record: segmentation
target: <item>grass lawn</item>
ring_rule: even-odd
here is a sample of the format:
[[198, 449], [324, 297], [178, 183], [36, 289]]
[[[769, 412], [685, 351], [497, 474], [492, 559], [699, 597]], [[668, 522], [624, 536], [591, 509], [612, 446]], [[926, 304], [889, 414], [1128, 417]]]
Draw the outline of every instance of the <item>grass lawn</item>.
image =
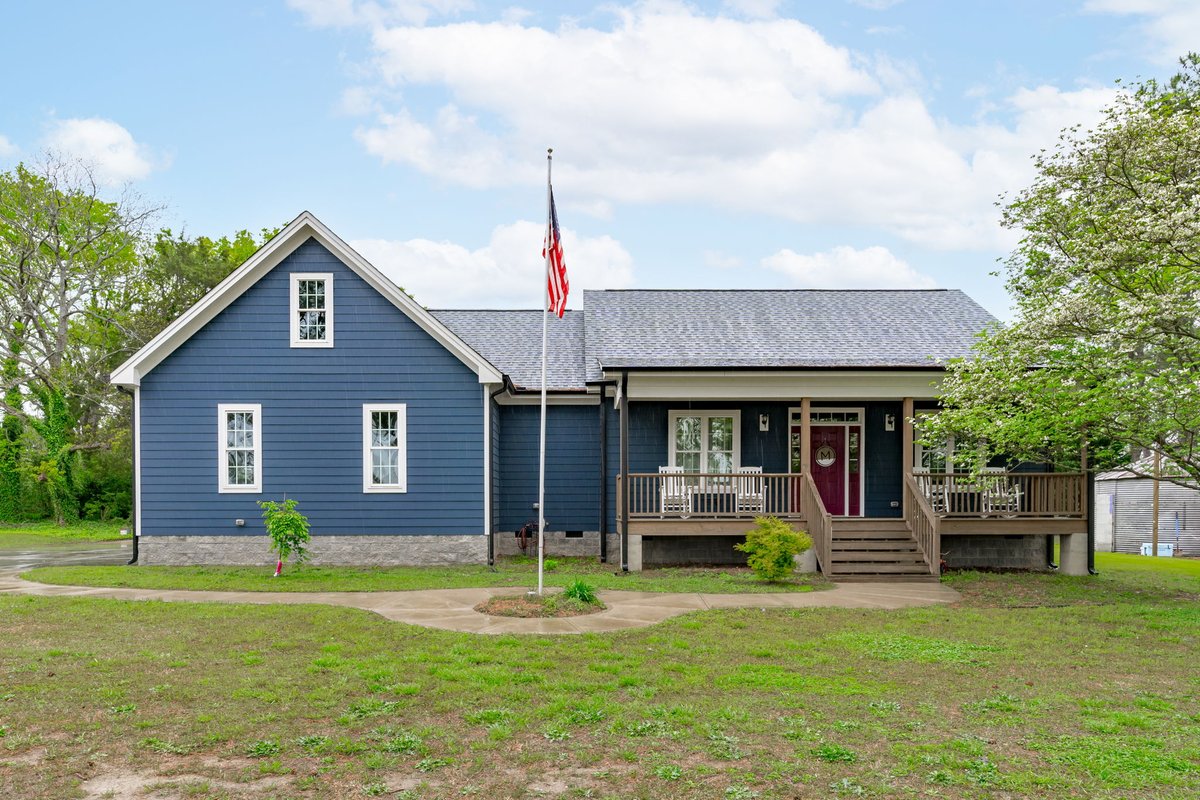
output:
[[105, 522], [78, 522], [61, 527], [52, 522], [43, 521], [34, 523], [12, 523], [0, 522], [0, 549], [26, 548], [49, 544], [85, 541], [104, 541], [121, 539], [120, 530], [128, 527], [128, 523], [123, 521]]
[[1100, 557], [1100, 578], [962, 573], [946, 579], [965, 596], [960, 606], [890, 612], [840, 609], [706, 611], [620, 634], [563, 637], [471, 636], [401, 625], [361, 611], [318, 606], [237, 606], [0, 595], [0, 797], [16, 799], [124, 796], [210, 800], [240, 798], [762, 798], [826, 797], [1081, 798], [1180, 800], [1200, 797], [1200, 562]]
[[[255, 567], [86, 566], [42, 567], [23, 573], [29, 580], [59, 584], [140, 588], [251, 591], [390, 591], [433, 588], [528, 587], [536, 586], [536, 561], [529, 557], [499, 558], [495, 571], [485, 566], [364, 568], [342, 567], [287, 566], [281, 578], [272, 578], [274, 564]], [[602, 564], [593, 558], [556, 558], [557, 568], [544, 574], [546, 585], [560, 587], [580, 577], [599, 589], [621, 589], [641, 591], [734, 593], [808, 591], [832, 586], [819, 576], [802, 576], [773, 584], [756, 579], [748, 569], [667, 568], [620, 574], [618, 564]]]

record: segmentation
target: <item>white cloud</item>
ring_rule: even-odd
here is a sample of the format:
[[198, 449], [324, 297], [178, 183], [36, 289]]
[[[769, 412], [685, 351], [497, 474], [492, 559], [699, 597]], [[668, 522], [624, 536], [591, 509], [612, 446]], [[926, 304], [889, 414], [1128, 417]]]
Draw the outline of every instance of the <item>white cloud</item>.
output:
[[54, 122], [46, 138], [46, 144], [50, 149], [79, 159], [94, 170], [96, 178], [102, 183], [115, 184], [142, 179], [148, 176], [155, 166], [148, 148], [136, 142], [130, 132], [114, 121], [100, 118], [68, 119]]
[[723, 7], [728, 10], [746, 17], [758, 19], [770, 19], [776, 17], [782, 0], [724, 0]]
[[1189, 52], [1196, 50], [1200, 41], [1200, 4], [1193, 0], [1087, 0], [1084, 5], [1085, 10], [1095, 13], [1140, 17], [1145, 20], [1139, 27], [1139, 40], [1149, 45], [1144, 49], [1153, 60], [1163, 63], [1172, 63]]
[[[774, 215], [805, 224], [871, 226], [935, 248], [997, 249], [1012, 243], [999, 227], [994, 202], [999, 192], [1020, 188], [1033, 177], [1029, 155], [1055, 143], [1059, 127], [1094, 115], [1104, 92], [1043, 87], [991, 102], [995, 109], [980, 121], [958, 123], [935, 117], [922, 97], [923, 82], [913, 66], [881, 56], [868, 58], [827, 42], [815, 29], [793, 19], [749, 20], [707, 15], [673, 0], [657, 0], [613, 9], [611, 27], [587, 27], [569, 20], [553, 31], [518, 22], [458, 23], [433, 26], [369, 23], [382, 105], [355, 132], [364, 149], [385, 163], [404, 165], [451, 183], [479, 189], [536, 184], [544, 178], [544, 148], [556, 147], [556, 181], [578, 206], [609, 214], [616, 203], [686, 202]], [[400, 92], [433, 105], [400, 101]]]
[[[351, 245], [395, 282], [413, 294], [421, 304], [434, 308], [536, 308], [543, 285], [544, 263], [541, 254], [545, 223], [519, 221], [494, 228], [487, 246], [473, 250], [452, 242], [417, 239], [403, 241], [372, 239], [352, 241]], [[565, 227], [562, 233], [570, 287], [569, 306], [579, 308], [583, 289], [628, 288], [633, 282], [632, 258], [620, 243], [608, 236], [580, 237]]]
[[364, 24], [408, 24], [423, 25], [433, 16], [457, 14], [471, 9], [475, 4], [469, 0], [288, 0], [288, 5], [302, 14], [310, 24], [316, 27], [345, 27]]
[[904, 0], [848, 0], [851, 4], [872, 10], [880, 11], [885, 10], [901, 3]]
[[17, 154], [18, 150], [17, 146], [10, 140], [0, 133], [0, 158], [8, 158]]
[[787, 275], [798, 286], [805, 288], [933, 288], [936, 284], [933, 279], [914, 270], [911, 266], [884, 247], [876, 246], [859, 249], [847, 246], [837, 246], [828, 251], [809, 255], [800, 254], [786, 248], [762, 260], [763, 266]]

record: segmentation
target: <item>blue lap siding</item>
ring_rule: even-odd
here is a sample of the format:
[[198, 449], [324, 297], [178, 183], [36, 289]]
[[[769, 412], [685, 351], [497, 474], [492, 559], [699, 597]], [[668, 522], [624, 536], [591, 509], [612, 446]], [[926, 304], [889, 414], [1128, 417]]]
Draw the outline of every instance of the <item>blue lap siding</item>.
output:
[[[310, 239], [150, 372], [141, 381], [142, 535], [263, 534], [258, 499], [296, 497], [315, 534], [454, 534], [483, 533], [483, 393], [476, 374], [322, 246]], [[363, 403], [403, 403], [407, 405], [407, 493], [363, 493], [362, 412]], [[222, 494], [218, 492], [218, 403], [262, 404], [262, 494]], [[292, 271], [333, 273], [334, 347], [326, 349], [289, 347], [289, 276]]]
[[[599, 425], [597, 407], [588, 405], [576, 406], [548, 406], [547, 420], [546, 517], [550, 531], [595, 531], [599, 529]], [[538, 497], [538, 475], [540, 407], [536, 405], [500, 406], [499, 529], [503, 531], [516, 530], [527, 521], [536, 518], [531, 506]]]

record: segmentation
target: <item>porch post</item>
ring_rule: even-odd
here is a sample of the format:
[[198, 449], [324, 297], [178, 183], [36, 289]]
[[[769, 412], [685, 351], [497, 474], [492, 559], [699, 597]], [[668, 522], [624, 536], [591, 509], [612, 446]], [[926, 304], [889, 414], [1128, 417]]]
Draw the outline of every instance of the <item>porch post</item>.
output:
[[629, 572], [629, 488], [628, 435], [629, 429], [627, 373], [622, 372], [620, 380], [619, 389], [619, 452], [621, 484], [619, 494], [620, 500], [619, 519], [621, 546], [621, 568], [623, 572]]
[[[810, 454], [811, 446], [810, 413], [811, 403], [809, 397], [801, 398], [801, 408], [800, 412], [801, 418], [800, 471], [802, 475], [807, 475], [810, 471]], [[802, 507], [800, 510], [805, 516], [806, 523], [808, 510]], [[799, 497], [804, 497], [804, 489], [799, 489]], [[789, 437], [790, 435], [790, 420], [789, 422]]]
[[[902, 413], [902, 480], [913, 473], [914, 466], [913, 459], [914, 432], [912, 420], [914, 415], [914, 399], [906, 396], [903, 400]], [[907, 520], [908, 514], [908, 494], [906, 490], [902, 495], [902, 514]]]
[[600, 384], [599, 422], [599, 474], [600, 472], [598, 529], [599, 535], [599, 555], [601, 563], [608, 563], [607, 536], [607, 505], [608, 501], [607, 482], [607, 388], [606, 384]]

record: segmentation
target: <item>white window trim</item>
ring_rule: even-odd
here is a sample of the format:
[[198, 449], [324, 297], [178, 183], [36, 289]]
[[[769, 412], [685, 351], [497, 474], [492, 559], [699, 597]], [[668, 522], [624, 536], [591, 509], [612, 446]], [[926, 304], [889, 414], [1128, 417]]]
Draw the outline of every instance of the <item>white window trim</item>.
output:
[[[407, 493], [407, 447], [406, 424], [406, 404], [369, 403], [363, 405], [363, 428], [362, 441], [363, 463], [363, 493]], [[393, 411], [397, 413], [397, 425], [398, 471], [399, 483], [394, 485], [376, 485], [372, 483], [371, 432], [371, 414], [378, 411]]]
[[671, 410], [668, 416], [668, 466], [677, 466], [676, 453], [676, 437], [675, 433], [676, 421], [681, 417], [701, 417], [701, 474], [706, 473], [707, 457], [709, 450], [709, 427], [706, 420], [713, 417], [733, 417], [733, 467], [734, 471], [740, 468], [740, 453], [741, 449], [740, 430], [740, 411], [734, 410]]
[[[333, 273], [290, 273], [289, 296], [290, 342], [292, 348], [332, 348], [334, 341], [334, 308]], [[299, 322], [299, 282], [303, 280], [323, 280], [325, 284], [325, 311], [326, 317], [325, 338], [321, 340], [300, 339]]]
[[[218, 465], [218, 493], [262, 493], [262, 409], [261, 404], [217, 404]], [[227, 413], [252, 413], [254, 422], [253, 431], [254, 481], [252, 485], [233, 485], [228, 482], [227, 447]]]

